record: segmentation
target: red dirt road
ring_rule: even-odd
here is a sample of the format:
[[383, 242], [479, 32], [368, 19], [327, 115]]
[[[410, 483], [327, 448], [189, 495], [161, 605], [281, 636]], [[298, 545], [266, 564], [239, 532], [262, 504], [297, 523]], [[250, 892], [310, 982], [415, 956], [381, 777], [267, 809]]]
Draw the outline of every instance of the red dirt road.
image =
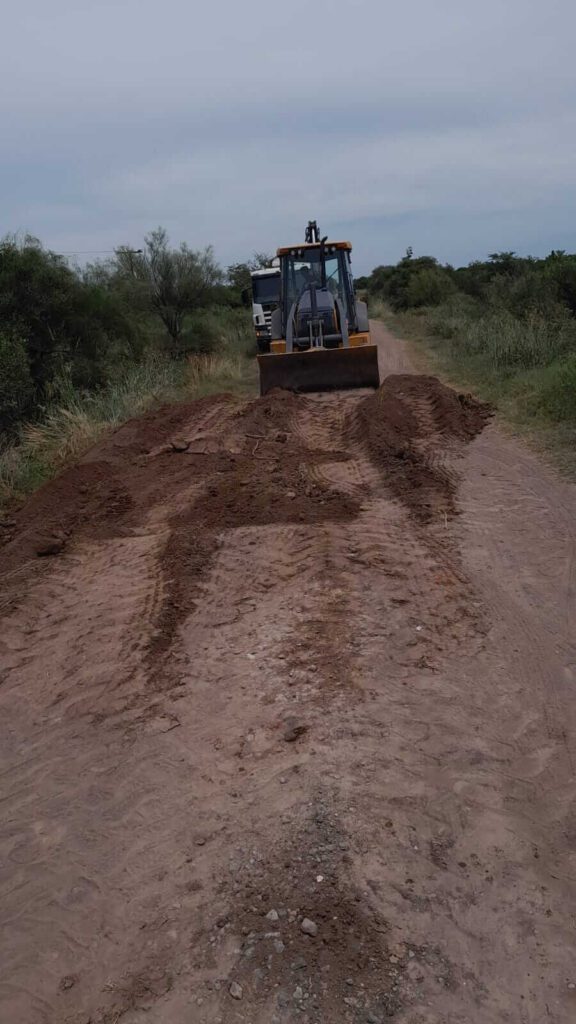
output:
[[[381, 393], [296, 396], [281, 392], [250, 402], [223, 396], [157, 412], [125, 426], [33, 498], [4, 531], [0, 560], [0, 680], [2, 824], [0, 843], [0, 1021], [10, 1024], [493, 1024], [568, 1024], [576, 1019], [576, 491], [491, 423], [488, 409], [412, 371], [401, 343], [375, 324], [385, 380]], [[63, 550], [50, 558], [36, 555], [47, 543]]]

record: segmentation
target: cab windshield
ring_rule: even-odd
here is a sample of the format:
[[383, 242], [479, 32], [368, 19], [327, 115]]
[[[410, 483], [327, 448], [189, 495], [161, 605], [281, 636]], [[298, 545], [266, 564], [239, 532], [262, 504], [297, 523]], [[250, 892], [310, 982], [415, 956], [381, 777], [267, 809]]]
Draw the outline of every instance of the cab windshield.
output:
[[[295, 302], [312, 281], [318, 287], [322, 287], [322, 271], [320, 255], [320, 249], [303, 250], [295, 256], [289, 255], [284, 257], [284, 273], [285, 291], [288, 309]], [[340, 298], [347, 306], [347, 297], [345, 283], [345, 269], [342, 263], [343, 252], [338, 250], [333, 253], [325, 253], [325, 263], [326, 285], [335, 297]]]
[[252, 280], [253, 302], [260, 304], [271, 304], [278, 303], [280, 292], [280, 273], [269, 276], [253, 277]]

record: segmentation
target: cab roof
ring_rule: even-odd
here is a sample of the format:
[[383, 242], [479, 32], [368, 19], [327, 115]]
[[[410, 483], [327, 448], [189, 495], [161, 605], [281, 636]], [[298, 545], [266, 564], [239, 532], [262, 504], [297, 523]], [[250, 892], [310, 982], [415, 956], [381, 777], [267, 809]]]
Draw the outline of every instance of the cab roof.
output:
[[[320, 249], [320, 243], [301, 243], [295, 245], [282, 247], [277, 249], [277, 256], [284, 256], [296, 251], [300, 252], [301, 250]], [[346, 241], [336, 241], [336, 242], [327, 240], [325, 243], [325, 248], [340, 249], [348, 251], [352, 251], [352, 246], [350, 242]]]
[[250, 272], [252, 277], [278, 276], [280, 273], [280, 266], [273, 266], [271, 267], [261, 268]]

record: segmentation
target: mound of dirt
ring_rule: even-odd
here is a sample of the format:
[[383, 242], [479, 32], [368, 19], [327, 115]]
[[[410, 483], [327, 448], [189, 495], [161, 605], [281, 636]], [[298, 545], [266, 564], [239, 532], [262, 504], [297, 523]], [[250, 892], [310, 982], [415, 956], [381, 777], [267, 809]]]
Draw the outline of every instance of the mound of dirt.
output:
[[298, 415], [309, 402], [306, 398], [289, 391], [278, 389], [273, 389], [265, 395], [250, 403], [249, 407], [240, 411], [237, 415], [238, 428], [244, 431], [249, 431], [256, 435], [270, 436], [274, 435], [279, 431], [284, 431], [290, 424], [292, 419]]
[[432, 376], [389, 375], [378, 391], [361, 402], [351, 417], [350, 430], [356, 440], [365, 446], [373, 462], [381, 471], [386, 484], [394, 496], [404, 504], [416, 519], [426, 523], [439, 515], [453, 515], [457, 513], [455, 473], [448, 456], [457, 454], [463, 445], [481, 433], [492, 414], [492, 409], [468, 395], [459, 394]]
[[138, 524], [158, 499], [178, 492], [192, 474], [204, 474], [209, 466], [211, 473], [219, 464], [218, 457], [164, 452], [152, 460], [148, 459], [151, 449], [160, 448], [169, 438], [190, 429], [191, 425], [234, 400], [231, 396], [218, 395], [174, 406], [163, 406], [125, 424], [94, 447], [75, 465], [69, 467], [34, 493], [21, 509], [12, 512], [9, 528], [0, 532], [0, 571], [7, 572], [34, 557], [38, 548], [53, 537], [87, 536], [96, 538], [113, 537]]

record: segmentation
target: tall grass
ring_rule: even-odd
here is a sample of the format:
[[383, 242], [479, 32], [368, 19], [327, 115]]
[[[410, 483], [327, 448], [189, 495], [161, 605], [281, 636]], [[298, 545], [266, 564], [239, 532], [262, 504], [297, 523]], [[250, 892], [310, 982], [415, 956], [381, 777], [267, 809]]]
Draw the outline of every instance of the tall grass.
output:
[[58, 400], [47, 410], [42, 420], [22, 427], [17, 438], [0, 449], [0, 507], [20, 500], [52, 476], [67, 463], [78, 457], [106, 433], [132, 417], [139, 415], [158, 404], [181, 401], [221, 391], [231, 391], [248, 394], [255, 392], [256, 374], [255, 361], [249, 357], [254, 344], [251, 331], [245, 328], [239, 333], [236, 325], [227, 332], [225, 324], [219, 339], [220, 351], [209, 354], [191, 355], [187, 359], [176, 361], [154, 355], [140, 363], [129, 365], [103, 388], [96, 392], [80, 394], [66, 381], [61, 383]]

